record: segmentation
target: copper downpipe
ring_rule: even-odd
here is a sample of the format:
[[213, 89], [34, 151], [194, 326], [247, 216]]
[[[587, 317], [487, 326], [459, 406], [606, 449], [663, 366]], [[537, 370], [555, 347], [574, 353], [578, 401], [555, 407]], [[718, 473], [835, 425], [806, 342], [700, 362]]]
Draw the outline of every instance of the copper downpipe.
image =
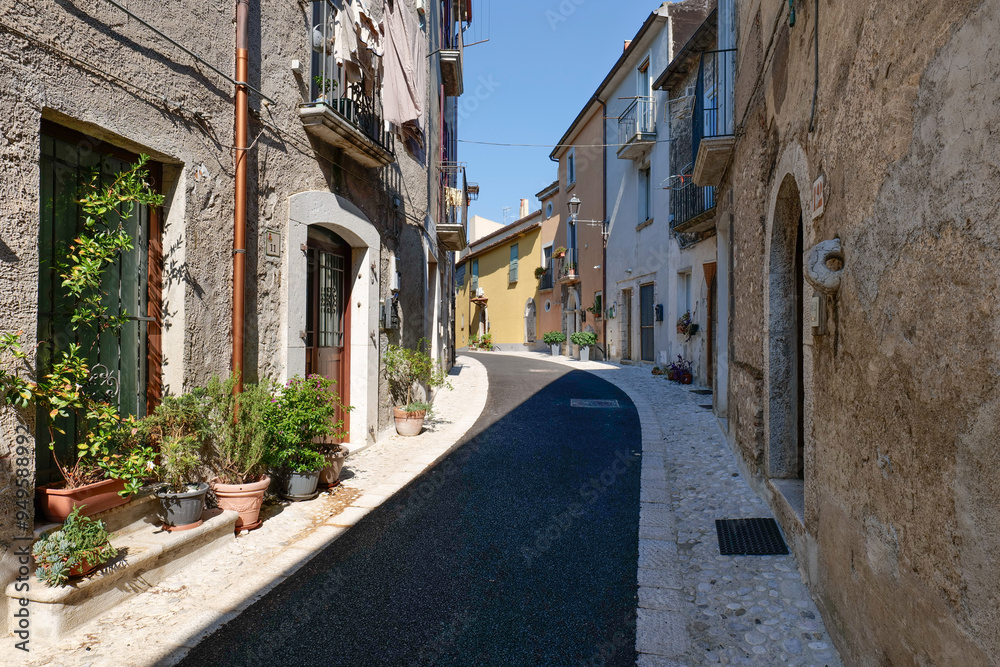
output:
[[249, 0], [237, 0], [236, 13], [236, 72], [235, 105], [235, 185], [233, 263], [232, 370], [239, 374], [235, 392], [243, 392], [243, 379], [245, 309], [246, 235], [248, 111], [248, 92], [246, 86], [248, 75], [248, 56], [247, 43]]

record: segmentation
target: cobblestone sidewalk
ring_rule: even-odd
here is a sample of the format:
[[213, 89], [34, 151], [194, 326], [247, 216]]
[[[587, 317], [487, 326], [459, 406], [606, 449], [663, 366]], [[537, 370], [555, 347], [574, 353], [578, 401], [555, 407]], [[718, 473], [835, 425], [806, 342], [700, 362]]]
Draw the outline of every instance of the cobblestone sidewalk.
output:
[[711, 410], [698, 406], [711, 403], [711, 397], [691, 393], [700, 387], [681, 385], [651, 374], [649, 367], [634, 367], [598, 362], [583, 362], [538, 353], [502, 353], [550, 360], [594, 373], [625, 391], [637, 407], [642, 425], [643, 455], [639, 536], [637, 639], [640, 666], [751, 665], [840, 666], [841, 662], [792, 556], [720, 556], [714, 520], [725, 518], [772, 517], [770, 510], [741, 476]]
[[406, 438], [394, 435], [349, 456], [340, 487], [309, 502], [275, 504], [265, 507], [267, 519], [259, 530], [241, 535], [225, 547], [213, 551], [176, 575], [167, 578], [48, 647], [33, 645], [27, 658], [10, 646], [0, 664], [55, 665], [62, 667], [167, 667], [178, 662], [189, 649], [255, 602], [306, 563], [310, 558], [442, 457], [473, 426], [485, 407], [489, 384], [484, 366], [470, 357], [459, 357], [450, 381], [454, 388], [440, 390], [434, 400], [434, 417], [427, 422], [422, 435]]

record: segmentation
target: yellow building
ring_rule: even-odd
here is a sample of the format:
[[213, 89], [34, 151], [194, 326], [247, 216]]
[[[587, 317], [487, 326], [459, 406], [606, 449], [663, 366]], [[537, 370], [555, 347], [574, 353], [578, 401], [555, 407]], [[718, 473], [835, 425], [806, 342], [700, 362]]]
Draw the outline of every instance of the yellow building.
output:
[[539, 287], [546, 284], [546, 276], [536, 277], [536, 270], [547, 262], [543, 253], [541, 236], [544, 217], [541, 211], [537, 211], [472, 243], [458, 259], [456, 273], [457, 290], [456, 303], [456, 347], [469, 348], [469, 341], [491, 333], [493, 347], [503, 350], [545, 349], [537, 326]]

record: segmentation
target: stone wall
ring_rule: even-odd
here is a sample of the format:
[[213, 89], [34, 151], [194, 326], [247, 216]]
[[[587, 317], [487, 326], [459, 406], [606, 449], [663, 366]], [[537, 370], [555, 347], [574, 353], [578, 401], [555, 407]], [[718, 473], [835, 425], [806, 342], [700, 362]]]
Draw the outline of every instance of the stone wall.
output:
[[[820, 3], [818, 101], [813, 132], [809, 128], [813, 95], [814, 3], [796, 3], [797, 23], [789, 28], [786, 2], [740, 2], [736, 123], [739, 136], [719, 199], [732, 197], [733, 249], [729, 423], [734, 448], [781, 520], [848, 664], [988, 664], [1000, 649], [995, 602], [1000, 586], [994, 574], [1000, 494], [993, 472], [998, 466], [997, 374], [1000, 327], [994, 296], [1000, 276], [995, 266], [1000, 193], [995, 186], [1000, 165], [998, 99], [1000, 9], [992, 2]], [[800, 508], [789, 483], [769, 478], [789, 475], [775, 466], [791, 432], [781, 423], [791, 388], [775, 380], [787, 376], [786, 306], [792, 286], [780, 278], [793, 216], [803, 214], [805, 251], [821, 240], [840, 238], [845, 253], [840, 291], [826, 302], [827, 334], [814, 336], [806, 312], [803, 350], [805, 471]], [[821, 174], [825, 179], [825, 212], [813, 220], [811, 186]]]

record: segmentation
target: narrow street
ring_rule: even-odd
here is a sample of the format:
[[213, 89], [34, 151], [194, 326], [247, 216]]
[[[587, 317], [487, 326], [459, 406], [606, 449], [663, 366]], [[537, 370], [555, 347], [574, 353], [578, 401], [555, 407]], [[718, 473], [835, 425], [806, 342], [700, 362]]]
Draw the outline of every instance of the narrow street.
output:
[[[592, 374], [538, 359], [483, 354], [474, 356], [488, 368], [490, 389], [485, 411], [468, 435], [439, 463], [368, 516], [282, 584], [190, 652], [181, 665], [447, 665], [496, 664], [500, 665], [635, 664], [641, 434], [638, 414], [624, 391]], [[617, 407], [572, 407], [573, 400], [617, 401]]]

